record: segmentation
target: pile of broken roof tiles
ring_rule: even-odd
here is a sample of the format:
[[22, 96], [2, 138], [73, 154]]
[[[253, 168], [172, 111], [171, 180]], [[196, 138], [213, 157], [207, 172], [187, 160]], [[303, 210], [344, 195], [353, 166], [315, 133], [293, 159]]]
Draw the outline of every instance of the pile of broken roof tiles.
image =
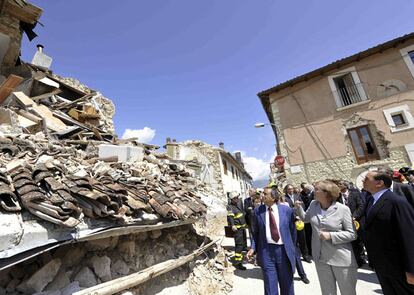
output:
[[101, 162], [96, 152], [85, 151], [64, 141], [44, 141], [28, 136], [18, 136], [0, 137], [0, 187], [0, 205], [2, 213], [13, 213], [27, 209], [32, 215], [55, 224], [67, 227], [74, 227], [84, 218], [109, 218], [122, 224], [140, 221], [178, 220], [203, 215], [206, 210], [205, 205], [194, 192], [193, 179], [182, 164], [172, 163], [146, 149], [143, 161], [133, 162]]

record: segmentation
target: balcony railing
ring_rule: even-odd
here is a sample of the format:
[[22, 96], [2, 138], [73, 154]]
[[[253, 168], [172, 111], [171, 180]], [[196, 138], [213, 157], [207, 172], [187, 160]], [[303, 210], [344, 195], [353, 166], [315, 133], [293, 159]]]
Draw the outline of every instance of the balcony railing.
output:
[[339, 107], [343, 107], [356, 103], [364, 101], [366, 99], [364, 94], [365, 94], [363, 86], [363, 83], [357, 83], [359, 84], [354, 84], [350, 86], [349, 86], [337, 89], [339, 90], [334, 91], [334, 96], [338, 96], [340, 105]]

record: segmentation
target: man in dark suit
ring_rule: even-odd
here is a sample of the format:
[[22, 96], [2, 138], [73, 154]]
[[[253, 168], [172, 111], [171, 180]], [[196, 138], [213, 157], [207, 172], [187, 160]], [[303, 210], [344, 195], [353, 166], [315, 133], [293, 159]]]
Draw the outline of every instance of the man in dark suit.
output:
[[[249, 196], [244, 200], [244, 207], [246, 222], [248, 227], [249, 237], [251, 242], [252, 238], [252, 230], [251, 232], [252, 224], [252, 216], [253, 216], [252, 212], [254, 208], [253, 199], [256, 195], [257, 194], [255, 189], [254, 188], [250, 188], [248, 192]], [[246, 251], [248, 250], [246, 249], [245, 249]]]
[[414, 188], [412, 187], [408, 184], [396, 182], [393, 181], [392, 187], [392, 191], [397, 194], [406, 198], [409, 204], [414, 208]]
[[[408, 184], [406, 184], [396, 181], [393, 180], [390, 190], [395, 193], [406, 198], [413, 208], [414, 208], [414, 188]], [[393, 178], [394, 172], [392, 169], [385, 167], [380, 167], [381, 170], [383, 170]]]
[[414, 171], [413, 169], [409, 169], [409, 170], [405, 176], [405, 177], [408, 182], [408, 184], [413, 191], [414, 189]]
[[258, 262], [262, 269], [264, 280], [265, 295], [279, 295], [278, 286], [280, 286], [280, 295], [294, 295], [293, 274], [295, 270], [295, 255], [296, 231], [294, 223], [294, 214], [292, 209], [285, 205], [277, 204], [280, 197], [277, 191], [265, 187], [263, 200], [264, 204], [255, 209], [254, 216], [253, 241], [252, 246], [246, 257], [251, 258], [256, 252]]
[[[314, 199], [314, 188], [311, 184], [302, 183], [301, 186], [302, 190], [300, 195], [301, 197], [301, 201], [303, 202], [305, 213], [308, 208], [309, 208], [310, 204]], [[311, 255], [312, 251], [312, 247], [311, 243], [312, 237], [312, 227], [310, 223], [305, 223], [305, 229], [306, 243], [309, 255]]]
[[[341, 195], [338, 199], [338, 203], [339, 202], [349, 207], [354, 221], [356, 220], [359, 224], [361, 219], [364, 214], [364, 210], [365, 202], [362, 197], [360, 192], [357, 190], [350, 190], [350, 183], [346, 181], [342, 180], [338, 184], [340, 191]], [[362, 242], [360, 238], [360, 229], [356, 231], [358, 234], [357, 239], [352, 242], [352, 246], [357, 263], [360, 268], [365, 262], [365, 256]]]
[[386, 169], [378, 169], [380, 170], [368, 172], [363, 182], [365, 191], [366, 190], [372, 194], [366, 204], [365, 211], [365, 221], [363, 231], [363, 237], [368, 254], [370, 265], [374, 268], [376, 272], [383, 291], [385, 295], [414, 295], [414, 237], [413, 233], [414, 225], [414, 209], [409, 205], [407, 200], [390, 191], [392, 183], [392, 179]]
[[[305, 230], [304, 228], [301, 230], [296, 230], [297, 243], [296, 244], [296, 267], [298, 274], [303, 282], [306, 284], [310, 283], [309, 279], [308, 279], [301, 260], [301, 254], [306, 262], [311, 263], [311, 260], [308, 254], [308, 249], [306, 243], [306, 239]], [[301, 201], [299, 194], [294, 194], [294, 189], [292, 185], [288, 184], [284, 189], [285, 195], [284, 200], [289, 204], [290, 208], [294, 209], [294, 203], [297, 201]], [[299, 217], [295, 216], [295, 220], [300, 220]]]

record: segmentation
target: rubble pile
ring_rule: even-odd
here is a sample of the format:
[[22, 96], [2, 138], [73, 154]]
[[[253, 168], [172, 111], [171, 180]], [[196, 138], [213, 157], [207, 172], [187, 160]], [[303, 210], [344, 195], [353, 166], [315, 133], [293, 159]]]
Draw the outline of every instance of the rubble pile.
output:
[[[40, 293], [44, 295], [52, 295], [69, 294], [91, 286], [127, 275], [147, 268], [161, 262], [188, 254], [197, 249], [204, 239], [193, 231], [190, 225], [173, 228], [141, 233], [137, 234], [90, 241], [72, 245], [66, 245], [54, 250], [44, 253], [37, 257], [0, 272], [0, 294], [33, 294]], [[213, 265], [214, 259], [207, 261], [205, 257], [189, 265], [177, 269], [172, 272], [130, 290], [131, 294], [155, 294], [154, 286], [162, 286], [168, 278], [168, 284], [177, 284], [185, 282], [191, 276], [192, 268], [197, 269], [204, 263]], [[212, 257], [218, 257], [213, 250], [205, 253]]]
[[[0, 23], [0, 30], [11, 38], [11, 45], [0, 69], [0, 224], [4, 229], [0, 236], [0, 294], [67, 294], [140, 271], [156, 264], [190, 254], [212, 238], [220, 235], [226, 219], [225, 201], [222, 190], [206, 185], [191, 172], [186, 163], [172, 160], [167, 155], [155, 152], [156, 147], [139, 143], [139, 139], [121, 140], [116, 137], [113, 120], [115, 107], [111, 100], [75, 79], [62, 77], [49, 70], [53, 58], [43, 54], [41, 44], [31, 63], [21, 62], [19, 55], [22, 30], [32, 39], [37, 35], [32, 31], [41, 14], [41, 9], [21, 0], [6, 0]], [[131, 294], [154, 294], [154, 285], [159, 287], [185, 283], [185, 290], [193, 294], [225, 294], [231, 291], [231, 280], [223, 248], [202, 252], [206, 255], [130, 290]]]
[[180, 220], [203, 215], [206, 211], [206, 206], [196, 194], [196, 188], [191, 186], [192, 180], [184, 165], [171, 163], [164, 159], [160, 159], [148, 149], [144, 150], [143, 161], [135, 162], [101, 162], [95, 145], [90, 143], [84, 150], [69, 142], [41, 140], [32, 136], [21, 135], [16, 137], [10, 136], [0, 137], [0, 165], [5, 168], [0, 168], [0, 203], [2, 212], [16, 212], [23, 208], [39, 218], [61, 226], [74, 227], [84, 218], [109, 218], [120, 223], [153, 222], [161, 220]]
[[200, 259], [189, 264], [192, 271], [188, 280], [188, 289], [190, 290], [190, 294], [195, 295], [205, 295], [214, 294], [223, 295], [231, 293], [233, 284], [233, 269], [229, 264], [223, 248], [219, 247], [213, 251], [209, 251], [208, 255], [204, 260]]
[[28, 63], [23, 63], [18, 66], [9, 69], [2, 78], [3, 82], [0, 86], [0, 110], [3, 115], [0, 130], [6, 133], [42, 134], [49, 139], [66, 139], [110, 141], [114, 139], [114, 127], [112, 119], [115, 109], [111, 101], [98, 92], [93, 90], [73, 79], [65, 79], [53, 74], [48, 70]]

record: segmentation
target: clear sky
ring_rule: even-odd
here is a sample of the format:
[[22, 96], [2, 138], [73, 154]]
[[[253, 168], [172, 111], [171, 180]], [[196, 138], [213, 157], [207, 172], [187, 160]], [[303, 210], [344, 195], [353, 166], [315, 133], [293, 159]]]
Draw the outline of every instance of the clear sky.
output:
[[339, 59], [399, 36], [414, 31], [414, 1], [406, 0], [379, 1], [367, 0], [330, 1], [326, 0], [293, 0], [289, 1], [267, 0], [122, 0], [117, 1], [99, 0], [48, 0], [29, 0], [45, 10], [40, 20], [44, 25], [35, 27], [39, 37], [29, 43], [25, 36], [22, 49], [23, 60], [31, 61], [38, 42], [45, 46], [44, 52], [53, 57], [52, 71], [60, 75], [74, 77], [113, 100], [116, 106], [115, 124], [118, 135], [122, 136], [126, 129], [132, 129], [127, 134], [138, 135], [154, 144], [163, 145], [167, 136], [179, 140], [199, 139], [215, 145], [222, 140], [227, 150], [244, 152], [247, 169], [256, 178], [266, 177], [268, 164], [275, 151], [275, 140], [271, 128], [254, 129], [255, 122], [269, 122], [256, 94], [261, 91]]

